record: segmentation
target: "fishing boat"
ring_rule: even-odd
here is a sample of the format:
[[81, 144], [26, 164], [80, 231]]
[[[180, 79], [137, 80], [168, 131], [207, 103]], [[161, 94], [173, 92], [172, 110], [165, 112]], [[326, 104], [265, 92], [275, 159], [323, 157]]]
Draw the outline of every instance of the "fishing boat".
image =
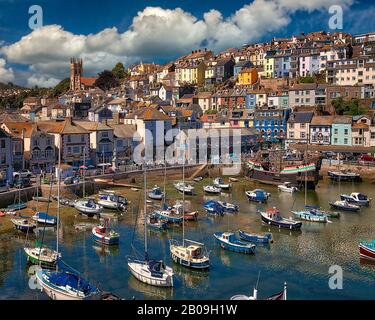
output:
[[27, 219], [11, 219], [11, 221], [13, 224], [16, 230], [23, 231], [21, 232], [26, 232], [33, 231], [37, 226], [36, 224], [31, 222]]
[[289, 193], [293, 193], [298, 191], [298, 188], [294, 186], [289, 182], [284, 182], [284, 184], [280, 185], [278, 185], [278, 190], [282, 191], [283, 192]]
[[239, 230], [239, 237], [243, 240], [250, 242], [262, 244], [268, 244], [273, 242], [272, 235], [271, 233], [264, 233], [264, 235], [260, 235], [252, 233], [244, 232], [246, 231]]
[[262, 220], [265, 224], [273, 226], [280, 228], [283, 228], [293, 230], [297, 230], [301, 229], [302, 225], [302, 222], [293, 220], [294, 219], [288, 219], [281, 217], [280, 212], [277, 208], [272, 208], [265, 211], [260, 212]]
[[158, 219], [156, 215], [152, 214], [150, 215], [148, 215], [146, 219], [146, 224], [148, 228], [153, 230], [160, 231], [166, 231], [168, 228], [168, 223], [162, 220]]
[[39, 224], [47, 225], [51, 226], [55, 226], [57, 223], [57, 219], [55, 216], [51, 216], [44, 212], [37, 212], [33, 217], [32, 215], [32, 219]]
[[338, 171], [329, 171], [327, 172], [328, 176], [331, 180], [340, 181], [352, 181], [359, 182], [362, 180], [360, 174], [356, 173], [346, 170], [342, 170]]
[[247, 197], [249, 201], [260, 202], [258, 203], [263, 203], [267, 202], [271, 194], [262, 189], [256, 189], [254, 190], [245, 192]]
[[49, 198], [47, 197], [35, 196], [31, 198], [35, 201], [48, 203], [53, 201]]
[[22, 203], [17, 203], [10, 205], [7, 206], [7, 210], [12, 211], [19, 211], [27, 208], [27, 205], [28, 204], [20, 202]]
[[101, 195], [98, 201], [97, 200], [98, 205], [102, 206], [104, 208], [112, 210], [116, 210], [123, 211], [126, 209], [124, 204], [120, 202], [119, 198], [117, 195], [113, 194], [108, 194], [104, 195]]
[[344, 200], [345, 201], [339, 201], [331, 202], [329, 203], [331, 207], [338, 210], [354, 212], [358, 212], [360, 209], [361, 208], [357, 205], [349, 203], [348, 202]]
[[103, 210], [103, 207], [100, 205], [95, 203], [95, 201], [91, 199], [87, 199], [89, 200], [80, 200], [76, 201], [74, 205], [75, 209], [84, 214], [88, 216], [92, 216], [100, 214]]
[[206, 211], [208, 214], [217, 215], [223, 215], [225, 211], [223, 207], [217, 202], [219, 201], [210, 200], [206, 202], [205, 202], [203, 206], [203, 207]]
[[235, 204], [230, 203], [221, 201], [217, 201], [218, 204], [223, 207], [224, 211], [227, 212], [237, 212], [239, 210], [239, 206]]
[[62, 255], [58, 253], [58, 252], [47, 247], [44, 247], [37, 246], [33, 247], [26, 247], [25, 246], [24, 251], [27, 257], [27, 260], [32, 263], [38, 265], [40, 264], [44, 267], [55, 267], [57, 262], [57, 259]]
[[182, 224], [184, 220], [184, 216], [171, 208], [165, 205], [161, 210], [156, 210], [154, 211], [154, 215], [159, 219], [165, 221], [170, 224]]
[[375, 239], [372, 239], [370, 242], [366, 241], [364, 241], [360, 242], [359, 246], [360, 256], [363, 258], [370, 260], [375, 260]]
[[224, 190], [228, 190], [232, 188], [231, 184], [229, 184], [225, 183], [223, 179], [219, 177], [215, 179], [214, 178], [213, 185], [216, 187]]
[[36, 272], [36, 277], [44, 292], [53, 300], [86, 300], [91, 298], [98, 293], [98, 289], [93, 285], [86, 280], [80, 277], [80, 275], [76, 273], [65, 271], [52, 271], [43, 269]]
[[[181, 245], [177, 241], [173, 240], [170, 241], [170, 246], [171, 256], [174, 262], [186, 267], [194, 269], [207, 269], [210, 267], [209, 256], [204, 253], [204, 244], [197, 242], [191, 240], [185, 239]], [[185, 241], [187, 244], [186, 246]]]
[[194, 191], [194, 187], [189, 184], [188, 184], [184, 182], [177, 182], [179, 183], [175, 183], [174, 186], [178, 191], [187, 195], [193, 195]]
[[208, 186], [204, 186], [203, 188], [206, 193], [215, 194], [220, 194], [221, 192], [221, 188], [211, 185], [206, 185]]
[[[173, 275], [174, 277], [173, 268], [166, 266], [162, 260], [153, 260], [149, 259], [148, 250], [147, 228], [145, 222], [144, 227], [144, 256], [142, 260], [136, 258], [130, 257], [128, 259], [128, 268], [132, 275], [137, 279], [142, 282], [153, 286], [162, 287], [173, 287]], [[146, 192], [147, 186], [146, 177], [147, 175], [145, 166], [144, 175], [144, 214], [147, 218], [147, 203], [146, 201], [147, 197]]]
[[162, 192], [160, 188], [157, 186], [155, 186], [152, 190], [152, 191], [148, 193], [148, 197], [153, 200], [160, 200], [164, 199], [164, 192]]
[[340, 195], [341, 200], [344, 200], [350, 203], [356, 204], [362, 206], [368, 206], [370, 203], [372, 199], [367, 197], [368, 196], [363, 193], [354, 192], [349, 195], [344, 194]]
[[105, 219], [103, 225], [93, 227], [92, 232], [94, 241], [101, 244], [108, 245], [118, 245], [119, 243], [120, 238], [120, 234], [109, 228], [109, 220]]
[[235, 234], [231, 232], [219, 232], [214, 234], [214, 236], [222, 248], [231, 251], [241, 253], [250, 254], [254, 254], [256, 246], [254, 244], [245, 242], [238, 240]]
[[300, 211], [292, 211], [293, 214], [297, 217], [302, 220], [313, 222], [319, 222], [324, 223], [328, 222], [328, 216], [325, 214], [315, 210], [304, 210]]

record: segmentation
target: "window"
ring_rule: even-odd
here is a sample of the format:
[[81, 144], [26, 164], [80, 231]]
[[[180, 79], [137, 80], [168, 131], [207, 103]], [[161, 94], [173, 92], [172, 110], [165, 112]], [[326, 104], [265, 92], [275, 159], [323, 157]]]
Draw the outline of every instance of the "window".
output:
[[73, 149], [73, 153], [76, 154], [80, 154], [81, 152], [81, 148], [78, 146], [74, 146]]
[[84, 142], [85, 140], [85, 136], [83, 135], [81, 135], [81, 142]]
[[306, 126], [305, 123], [301, 123], [300, 126], [301, 129], [305, 129]]
[[306, 137], [306, 133], [305, 132], [301, 132], [300, 135], [300, 136], [301, 139], [305, 139]]
[[294, 124], [293, 123], [289, 123], [289, 128], [292, 129], [294, 128]]
[[348, 135], [348, 129], [344, 129], [344, 134], [347, 135]]
[[108, 131], [103, 131], [102, 134], [103, 139], [104, 138], [108, 138], [109, 134]]
[[344, 138], [344, 144], [347, 145], [348, 143], [348, 138]]
[[334, 134], [338, 134], [338, 129], [336, 127], [334, 130]]
[[371, 139], [375, 139], [375, 132], [371, 132]]
[[289, 132], [289, 138], [294, 138], [294, 132]]
[[334, 138], [334, 143], [337, 144], [338, 143], [338, 139], [336, 138]]
[[1, 142], [1, 149], [5, 149], [6, 146], [5, 139], [2, 139]]

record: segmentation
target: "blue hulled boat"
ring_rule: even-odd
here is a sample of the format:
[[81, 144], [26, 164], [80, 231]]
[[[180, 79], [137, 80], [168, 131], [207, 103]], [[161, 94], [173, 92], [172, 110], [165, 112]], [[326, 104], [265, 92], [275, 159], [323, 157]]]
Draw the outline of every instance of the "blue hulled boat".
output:
[[17, 211], [22, 210], [27, 208], [27, 205], [28, 204], [20, 202], [22, 203], [17, 203], [10, 205], [7, 206], [7, 210], [12, 211]]
[[269, 199], [270, 195], [271, 194], [262, 189], [256, 189], [252, 191], [246, 191], [246, 196], [248, 197], [249, 201], [252, 201], [261, 203], [265, 203]]
[[148, 216], [146, 220], [147, 227], [152, 230], [159, 231], [164, 231], [168, 229], [168, 223], [157, 218], [158, 217], [154, 214], [152, 214]]
[[33, 220], [39, 224], [54, 226], [57, 224], [57, 217], [48, 215], [47, 213], [43, 212], [37, 212], [32, 218]]
[[208, 214], [217, 215], [223, 215], [225, 211], [223, 207], [220, 205], [218, 201], [210, 200], [206, 202], [205, 202], [203, 206], [203, 207], [207, 212]]
[[314, 222], [319, 222], [324, 223], [328, 222], [328, 216], [325, 214], [316, 210], [304, 210], [300, 211], [292, 211], [293, 214], [297, 217], [302, 220]]
[[237, 212], [239, 210], [239, 206], [238, 205], [225, 202], [221, 201], [217, 201], [219, 205], [221, 205], [225, 211], [226, 212]]
[[252, 234], [242, 231], [243, 230], [239, 230], [239, 235], [241, 239], [246, 241], [251, 242], [263, 244], [268, 244], [273, 242], [271, 233], [264, 233], [264, 235], [260, 235], [251, 233]]
[[219, 232], [214, 234], [214, 236], [219, 244], [220, 244], [221, 248], [231, 251], [240, 253], [249, 254], [254, 254], [256, 246], [254, 244], [248, 243], [238, 240], [234, 233], [228, 232]]
[[344, 200], [345, 201], [340, 201], [330, 202], [330, 206], [334, 208], [335, 209], [346, 211], [354, 212], [358, 212], [360, 209], [360, 207], [356, 205], [349, 203], [348, 202]]
[[169, 207], [165, 204], [164, 204], [162, 208], [153, 212], [153, 215], [157, 218], [170, 224], [182, 224], [184, 220], [184, 216], [176, 211]]

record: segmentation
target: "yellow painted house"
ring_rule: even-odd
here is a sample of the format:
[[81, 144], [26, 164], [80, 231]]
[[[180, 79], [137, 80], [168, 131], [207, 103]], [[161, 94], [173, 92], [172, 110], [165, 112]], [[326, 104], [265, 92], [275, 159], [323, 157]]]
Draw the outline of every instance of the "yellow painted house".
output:
[[274, 78], [275, 64], [275, 60], [273, 57], [267, 56], [264, 59], [264, 73], [267, 78]]
[[237, 86], [238, 85], [254, 85], [258, 80], [258, 73], [256, 69], [257, 68], [243, 68], [238, 74]]
[[178, 66], [177, 66], [175, 71], [176, 73], [176, 80], [177, 80], [182, 83], [186, 83], [202, 85], [204, 84], [206, 66], [204, 62], [202, 61], [203, 62], [195, 63], [188, 63], [184, 65]]

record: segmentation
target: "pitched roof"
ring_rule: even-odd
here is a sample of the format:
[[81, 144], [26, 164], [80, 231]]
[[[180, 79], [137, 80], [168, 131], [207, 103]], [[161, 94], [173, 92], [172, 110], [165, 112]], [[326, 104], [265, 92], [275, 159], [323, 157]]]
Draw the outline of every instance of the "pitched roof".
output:
[[97, 79], [96, 77], [82, 77], [81, 79], [81, 83], [85, 85], [85, 86], [92, 87]]
[[137, 131], [135, 125], [121, 124], [110, 124], [110, 126], [114, 131], [114, 136], [118, 138], [132, 138]]
[[67, 118], [63, 121], [57, 121], [59, 120], [52, 121], [48, 121], [38, 122], [38, 125], [41, 130], [51, 133], [62, 134], [86, 134], [91, 133], [85, 129], [77, 124], [70, 118]]
[[23, 136], [23, 131], [24, 133], [24, 137], [26, 138], [30, 138], [36, 128], [36, 127], [35, 123], [27, 122], [5, 122], [4, 124], [8, 129], [10, 131], [10, 135], [11, 135], [18, 138], [22, 138]]
[[327, 126], [332, 124], [334, 117], [335, 116], [315, 116], [312, 118], [311, 125], [319, 126]]
[[313, 117], [314, 113], [312, 112], [296, 112], [292, 113], [288, 120], [288, 123], [310, 123]]
[[112, 130], [112, 128], [106, 124], [101, 122], [87, 121], [79, 120], [81, 121], [75, 121], [76, 124], [87, 130], [92, 132], [95, 131], [107, 131]]
[[352, 124], [352, 121], [354, 119], [350, 116], [335, 116], [334, 121], [333, 119], [333, 124]]

